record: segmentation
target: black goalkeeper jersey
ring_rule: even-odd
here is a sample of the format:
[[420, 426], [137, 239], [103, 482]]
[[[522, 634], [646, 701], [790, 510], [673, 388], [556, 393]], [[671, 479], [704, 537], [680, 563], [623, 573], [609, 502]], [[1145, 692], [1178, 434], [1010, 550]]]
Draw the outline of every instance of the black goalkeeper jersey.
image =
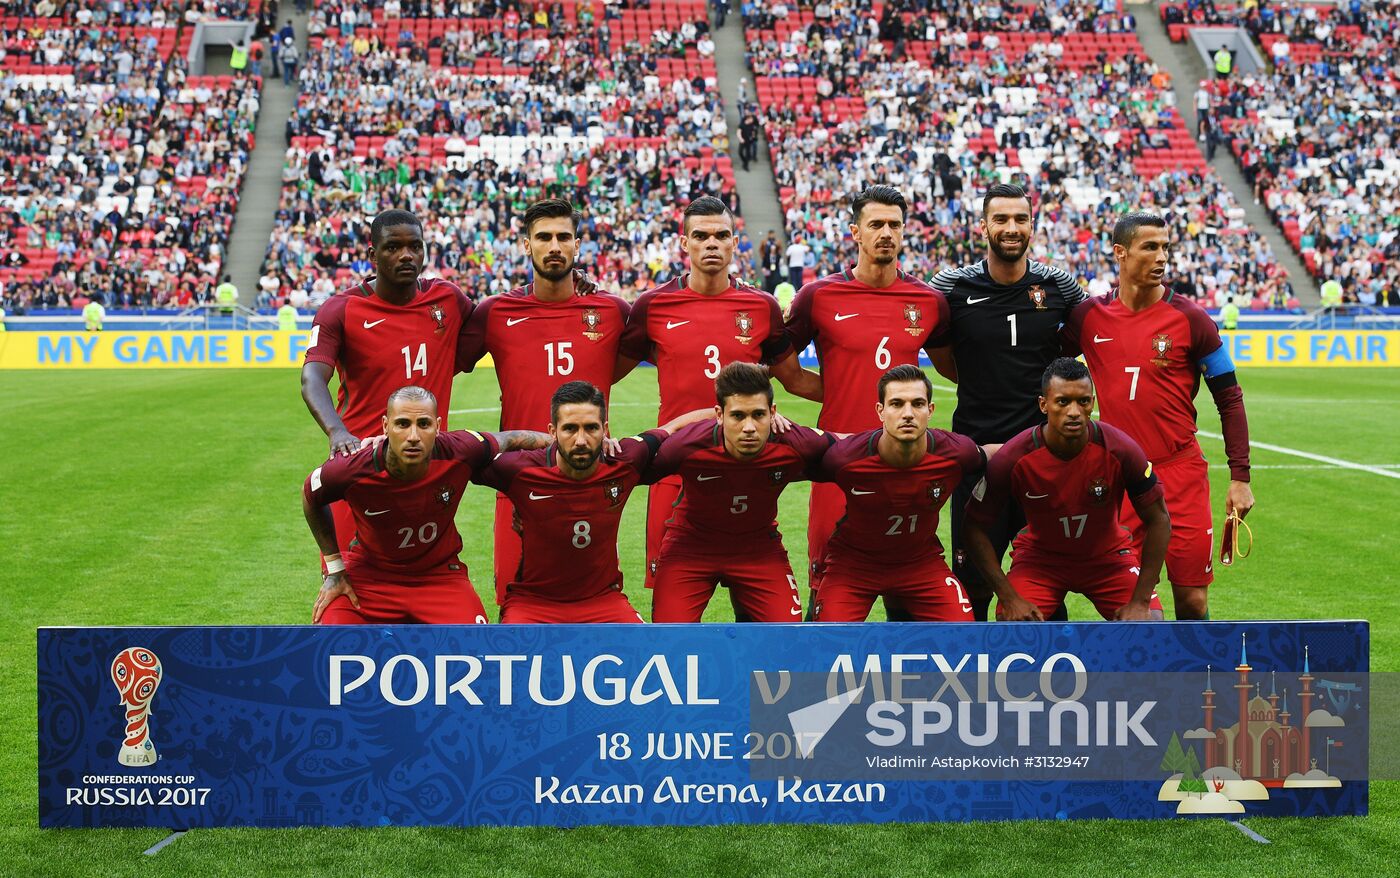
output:
[[1037, 407], [1042, 372], [1060, 353], [1059, 330], [1074, 308], [1087, 297], [1074, 276], [1059, 268], [1029, 260], [1025, 276], [1011, 285], [998, 284], [988, 275], [985, 260], [968, 266], [940, 271], [930, 284], [945, 295], [951, 310], [952, 350], [958, 373], [958, 403], [952, 419], [952, 431], [970, 436], [979, 443], [1001, 443], [1045, 419]]

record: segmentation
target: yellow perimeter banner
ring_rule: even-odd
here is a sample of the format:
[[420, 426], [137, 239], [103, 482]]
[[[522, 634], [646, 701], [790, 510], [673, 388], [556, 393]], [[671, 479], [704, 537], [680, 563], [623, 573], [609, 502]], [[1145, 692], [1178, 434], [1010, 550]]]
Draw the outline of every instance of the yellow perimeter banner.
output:
[[[0, 370], [40, 369], [263, 368], [297, 368], [301, 366], [310, 335], [308, 331], [159, 331], [45, 332], [11, 331], [0, 334]], [[490, 367], [488, 357], [478, 367]]]
[[[0, 369], [183, 368], [296, 368], [300, 366], [311, 333], [303, 331], [238, 331], [46, 332], [12, 331], [0, 334]], [[1240, 367], [1285, 366], [1400, 366], [1400, 331], [1251, 330], [1221, 333], [1232, 360]], [[489, 357], [477, 366], [491, 367]]]

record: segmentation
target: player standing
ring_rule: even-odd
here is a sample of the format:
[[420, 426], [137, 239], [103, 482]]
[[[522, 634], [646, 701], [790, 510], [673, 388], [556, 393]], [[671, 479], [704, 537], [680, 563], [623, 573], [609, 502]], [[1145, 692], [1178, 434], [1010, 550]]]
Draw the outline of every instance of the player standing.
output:
[[[710, 195], [694, 199], [684, 210], [682, 243], [691, 264], [689, 273], [641, 295], [634, 304], [621, 345], [615, 380], [619, 381], [644, 359], [656, 365], [660, 395], [659, 424], [690, 411], [712, 406], [714, 380], [729, 362], [761, 363], [770, 366], [772, 374], [789, 392], [811, 399], [821, 399], [821, 378], [799, 366], [797, 355], [787, 339], [777, 301], [771, 294], [735, 281], [730, 274], [736, 243], [734, 216], [724, 202]], [[649, 490], [647, 528], [647, 584], [652, 584], [666, 523], [680, 490], [680, 478], [671, 476]]]
[[[1063, 330], [1066, 354], [1082, 353], [1098, 389], [1102, 420], [1123, 430], [1145, 450], [1162, 485], [1173, 525], [1166, 563], [1178, 619], [1208, 619], [1207, 586], [1213, 581], [1213, 539], [1208, 467], [1195, 436], [1197, 415], [1193, 401], [1203, 375], [1220, 415], [1230, 473], [1225, 513], [1243, 518], [1255, 504], [1250, 484], [1248, 425], [1243, 398], [1234, 367], [1213, 320], [1198, 304], [1173, 294], [1164, 280], [1171, 239], [1164, 218], [1140, 211], [1120, 217], [1113, 230], [1113, 253], [1119, 264], [1119, 284], [1104, 299], [1092, 298], [1077, 307]], [[1140, 543], [1144, 527], [1127, 506], [1122, 516]]]
[[864, 622], [877, 596], [894, 597], [913, 621], [971, 621], [971, 607], [959, 582], [947, 565], [936, 533], [939, 512], [961, 481], [978, 477], [987, 462], [982, 448], [965, 436], [927, 427], [933, 409], [930, 380], [918, 366], [907, 364], [890, 369], [878, 381], [879, 402], [876, 408], [883, 427], [842, 438], [827, 452], [820, 466], [820, 478], [833, 484], [846, 498], [845, 513], [828, 543], [820, 586], [812, 601], [814, 621]]
[[[970, 562], [977, 567], [998, 596], [997, 619], [1007, 621], [1041, 621], [1062, 606], [1067, 592], [1086, 594], [1105, 619], [1131, 620], [1162, 619], [1156, 591], [1172, 528], [1160, 484], [1140, 446], [1118, 428], [1091, 420], [1095, 393], [1086, 366], [1074, 359], [1058, 358], [1044, 371], [1038, 403], [1047, 423], [1028, 428], [1002, 446], [988, 463], [985, 479], [972, 492], [966, 513], [965, 532]], [[1027, 526], [1015, 539], [1010, 572], [1004, 574], [990, 534], [1004, 517], [1004, 506], [1021, 506]], [[1140, 560], [1130, 535], [1118, 522], [1125, 495], [1146, 527]]]
[[[412, 212], [390, 209], [377, 215], [371, 224], [369, 256], [376, 273], [325, 301], [315, 315], [301, 376], [302, 396], [312, 415], [329, 438], [331, 455], [348, 455], [358, 451], [361, 438], [380, 433], [384, 399], [401, 386], [411, 384], [425, 388], [438, 400], [446, 426], [459, 334], [473, 310], [470, 301], [455, 284], [442, 279], [420, 280], [425, 254], [422, 223]], [[343, 503], [333, 507], [338, 537], [348, 541], [355, 531], [351, 514]], [[333, 402], [327, 385], [334, 371], [339, 380], [338, 400]]]
[[[458, 367], [469, 372], [483, 356], [490, 353], [501, 394], [501, 430], [544, 429], [552, 390], [564, 381], [579, 380], [595, 385], [608, 397], [629, 307], [620, 297], [599, 293], [579, 296], [574, 276], [579, 216], [568, 201], [547, 198], [532, 205], [524, 213], [524, 250], [532, 262], [535, 282], [502, 296], [487, 297], [477, 306], [459, 340]], [[504, 494], [497, 494], [494, 529], [494, 555], [496, 602], [503, 602], [506, 583], [519, 572], [522, 545], [513, 525], [514, 507]]]
[[715, 418], [682, 428], [664, 442], [647, 476], [679, 474], [684, 485], [667, 526], [659, 557], [653, 596], [653, 622], [699, 622], [718, 584], [728, 588], [738, 619], [757, 622], [792, 622], [802, 619], [801, 597], [776, 523], [778, 498], [788, 484], [810, 478], [809, 469], [817, 464], [834, 440], [826, 433], [792, 424], [782, 433], [774, 432], [774, 391], [766, 369], [753, 363], [733, 362], [723, 368], [715, 382]]
[[[805, 284], [795, 298], [786, 324], [792, 345], [799, 351], [815, 340], [823, 386], [834, 391], [824, 399], [817, 426], [824, 430], [857, 433], [879, 425], [863, 389], [876, 385], [885, 373], [898, 364], [917, 363], [920, 349], [932, 350], [948, 344], [949, 314], [946, 299], [929, 285], [901, 271], [898, 266], [907, 215], [907, 201], [895, 187], [874, 184], [853, 200], [850, 232], [859, 250], [855, 267]], [[846, 498], [836, 485], [813, 484], [809, 508], [808, 553], [815, 589], [827, 542], [843, 512]]]
[[[939, 272], [929, 283], [946, 296], [951, 315], [950, 344], [929, 352], [932, 362], [942, 375], [957, 384], [958, 401], [952, 417], [952, 429], [982, 444], [998, 444], [1045, 420], [1037, 404], [1042, 372], [1060, 352], [1059, 329], [1086, 295], [1074, 276], [1064, 270], [1028, 259], [1034, 231], [1034, 210], [1029, 196], [1019, 185], [995, 184], [985, 193], [980, 228], [987, 247], [986, 257], [977, 263]], [[962, 537], [962, 517], [973, 484], [961, 483], [950, 507], [953, 569], [967, 588], [976, 619], [986, 621], [992, 590], [975, 565], [968, 562]], [[1009, 503], [986, 529], [999, 560], [1013, 536], [1024, 526], [1018, 506]]]
[[[427, 623], [486, 623], [486, 615], [459, 557], [463, 542], [453, 520], [472, 473], [486, 466], [499, 451], [542, 447], [548, 439], [541, 433], [519, 432], [480, 434], [468, 431], [442, 432], [437, 403], [430, 391], [411, 385], [392, 392], [381, 420], [385, 440], [365, 447], [348, 456], [334, 455], [310, 474], [303, 487], [304, 515], [325, 559], [326, 573], [313, 612], [313, 622], [328, 624], [415, 622]], [[328, 507], [340, 501], [352, 511], [353, 531], [340, 534]], [[336, 547], [346, 542], [349, 547], [341, 554]]]
[[607, 430], [606, 405], [601, 390], [587, 382], [573, 381], [560, 386], [552, 396], [549, 435], [553, 443], [541, 450], [500, 455], [474, 479], [509, 496], [520, 522], [523, 550], [519, 571], [508, 584], [500, 618], [503, 623], [548, 623], [642, 622], [622, 592], [623, 577], [619, 567], [617, 535], [624, 506], [663, 441], [674, 428], [713, 416], [710, 410], [695, 411], [674, 422], [620, 442], [617, 456], [603, 453]]

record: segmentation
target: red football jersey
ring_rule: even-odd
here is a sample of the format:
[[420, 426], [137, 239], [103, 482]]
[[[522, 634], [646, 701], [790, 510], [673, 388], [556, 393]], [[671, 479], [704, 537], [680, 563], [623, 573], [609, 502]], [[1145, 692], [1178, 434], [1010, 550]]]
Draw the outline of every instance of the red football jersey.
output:
[[1045, 444], [1043, 425], [1027, 429], [1005, 444], [988, 462], [984, 483], [978, 485], [967, 505], [966, 516], [990, 528], [1007, 502], [1016, 502], [1024, 512], [1028, 527], [1017, 542], [1034, 555], [1054, 555], [1057, 563], [1089, 562], [1130, 546], [1131, 534], [1119, 524], [1119, 512], [1125, 490], [1138, 510], [1143, 510], [1162, 498], [1163, 492], [1141, 447], [1122, 430], [1090, 420], [1091, 439], [1074, 459], [1060, 459]]
[[347, 429], [357, 437], [380, 435], [388, 397], [396, 390], [409, 384], [424, 387], [436, 396], [443, 425], [447, 424], [459, 333], [472, 313], [472, 304], [456, 285], [443, 279], [420, 280], [415, 298], [405, 305], [393, 305], [372, 294], [368, 279], [328, 299], [316, 312], [304, 362], [322, 362], [335, 367], [340, 381], [337, 409]]
[[458, 347], [458, 369], [469, 372], [486, 353], [491, 354], [501, 392], [501, 430], [545, 430], [549, 421], [551, 396], [560, 384], [575, 380], [587, 381], [609, 395], [620, 342], [631, 306], [619, 297], [607, 294], [576, 296], [562, 302], [544, 302], [534, 297], [532, 285], [480, 301], [468, 321]]
[[929, 562], [941, 557], [944, 550], [936, 534], [939, 512], [964, 478], [977, 476], [987, 462], [981, 448], [966, 436], [936, 429], [927, 430], [927, 452], [917, 464], [908, 468], [895, 468], [882, 461], [877, 450], [882, 429], [858, 433], [836, 442], [824, 457], [819, 469], [819, 480], [837, 483], [845, 495], [846, 511], [828, 544], [828, 558], [840, 555], [846, 563], [880, 567]]
[[1207, 313], [1195, 303], [1168, 291], [1161, 301], [1137, 313], [1123, 305], [1115, 288], [1106, 298], [1092, 297], [1075, 308], [1063, 330], [1066, 352], [1081, 352], [1092, 374], [1102, 420], [1120, 428], [1140, 444], [1149, 459], [1161, 465], [1180, 454], [1201, 454], [1196, 440], [1197, 412], [1194, 401], [1203, 371], [1202, 361], [1222, 347], [1218, 329]]
[[711, 421], [692, 424], [676, 432], [664, 442], [647, 477], [651, 482], [678, 472], [682, 478], [682, 492], [667, 527], [663, 552], [677, 541], [712, 552], [754, 551], [765, 546], [780, 546], [780, 536], [775, 525], [778, 497], [789, 483], [810, 479], [809, 468], [815, 467], [834, 440], [822, 431], [796, 425], [783, 434], [774, 433], [756, 458], [742, 462], [734, 459], [725, 451], [723, 430], [718, 423]]
[[693, 410], [714, 406], [714, 380], [724, 366], [735, 361], [772, 364], [786, 358], [792, 349], [784, 332], [781, 311], [775, 298], [764, 291], [743, 285], [730, 287], [718, 295], [703, 295], [686, 287], [688, 274], [641, 295], [633, 306], [619, 352], [632, 360], [652, 362], [657, 367], [660, 396], [659, 425]]
[[474, 472], [486, 467], [499, 450], [493, 437], [468, 431], [438, 433], [426, 477], [409, 482], [399, 480], [385, 470], [386, 443], [380, 442], [347, 456], [334, 456], [311, 473], [304, 484], [304, 493], [320, 506], [344, 499], [353, 514], [356, 533], [343, 558], [352, 583], [360, 573], [375, 581], [397, 581], [441, 571], [443, 565], [457, 563], [463, 542], [453, 521], [463, 493]]
[[557, 447], [502, 454], [474, 480], [509, 495], [523, 526], [523, 561], [506, 589], [557, 601], [581, 601], [622, 585], [617, 546], [617, 534], [624, 506], [632, 490], [639, 484], [665, 434], [655, 431], [621, 440], [621, 455], [615, 459], [604, 454], [594, 475], [580, 482], [561, 472], [556, 461]]
[[826, 394], [817, 425], [826, 430], [849, 432], [864, 431], [880, 424], [875, 411], [877, 382], [893, 366], [918, 363], [919, 351], [950, 344], [950, 310], [945, 296], [923, 281], [901, 271], [891, 287], [873, 288], [855, 279], [851, 271], [844, 271], [805, 284], [794, 298], [786, 325], [791, 343], [800, 351], [814, 340]]

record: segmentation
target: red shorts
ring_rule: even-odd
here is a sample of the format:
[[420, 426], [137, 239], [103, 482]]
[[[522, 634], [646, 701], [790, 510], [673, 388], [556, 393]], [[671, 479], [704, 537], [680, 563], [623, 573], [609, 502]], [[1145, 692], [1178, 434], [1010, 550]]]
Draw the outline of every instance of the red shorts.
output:
[[[1136, 587], [1139, 569], [1136, 553], [1128, 548], [1123, 553], [1095, 559], [1072, 559], [1030, 555], [1018, 545], [1012, 551], [1012, 563], [1007, 578], [1020, 596], [1038, 607], [1047, 619], [1061, 606], [1068, 592], [1081, 593], [1091, 600], [1103, 619], [1112, 619], [1117, 610], [1128, 603]], [[1149, 605], [1151, 609], [1161, 610], [1162, 606], [1154, 590]]]
[[504, 624], [540, 624], [642, 623], [643, 619], [632, 606], [620, 589], [606, 591], [598, 595], [579, 601], [560, 601], [517, 592], [507, 593], [500, 620]]
[[666, 522], [670, 519], [681, 492], [682, 481], [680, 476], [670, 476], [649, 487], [648, 500], [646, 534], [646, 557], [645, 584], [646, 588], [654, 588], [656, 579], [655, 574], [659, 561], [666, 529]]
[[498, 493], [496, 497], [494, 524], [494, 575], [496, 603], [500, 607], [504, 602], [506, 586], [519, 575], [523, 551], [521, 537], [513, 528], [514, 507], [507, 495]]
[[877, 596], [897, 597], [899, 606], [907, 612], [909, 620], [943, 622], [973, 621], [972, 607], [960, 582], [940, 557], [934, 562], [883, 568], [843, 563], [841, 559], [828, 556], [825, 560], [819, 593], [813, 597], [813, 622], [862, 622], [866, 620]]
[[814, 590], [820, 575], [821, 561], [825, 557], [827, 544], [839, 521], [845, 513], [845, 495], [840, 486], [832, 483], [812, 483], [809, 501], [808, 546], [809, 573], [814, 575], [809, 584]]
[[[1206, 461], [1196, 453], [1182, 459], [1158, 465], [1154, 461], [1154, 470], [1164, 490], [1166, 503], [1171, 519], [1171, 536], [1165, 563], [1167, 578], [1171, 585], [1185, 587], [1205, 587], [1213, 582], [1213, 530], [1208, 467]], [[1140, 552], [1145, 529], [1127, 497], [1119, 520], [1132, 531], [1135, 548]]]
[[407, 623], [436, 624], [486, 624], [488, 620], [483, 606], [463, 566], [459, 573], [444, 577], [440, 576], [412, 585], [376, 581], [351, 575], [350, 580], [360, 604], [359, 610], [343, 595], [332, 601], [323, 613], [319, 624], [384, 624]]
[[728, 587], [737, 615], [748, 622], [797, 622], [802, 620], [801, 597], [785, 551], [769, 552], [759, 555], [729, 549], [705, 558], [695, 553], [672, 552], [668, 546], [660, 561], [653, 596], [653, 622], [699, 622], [718, 584]]

